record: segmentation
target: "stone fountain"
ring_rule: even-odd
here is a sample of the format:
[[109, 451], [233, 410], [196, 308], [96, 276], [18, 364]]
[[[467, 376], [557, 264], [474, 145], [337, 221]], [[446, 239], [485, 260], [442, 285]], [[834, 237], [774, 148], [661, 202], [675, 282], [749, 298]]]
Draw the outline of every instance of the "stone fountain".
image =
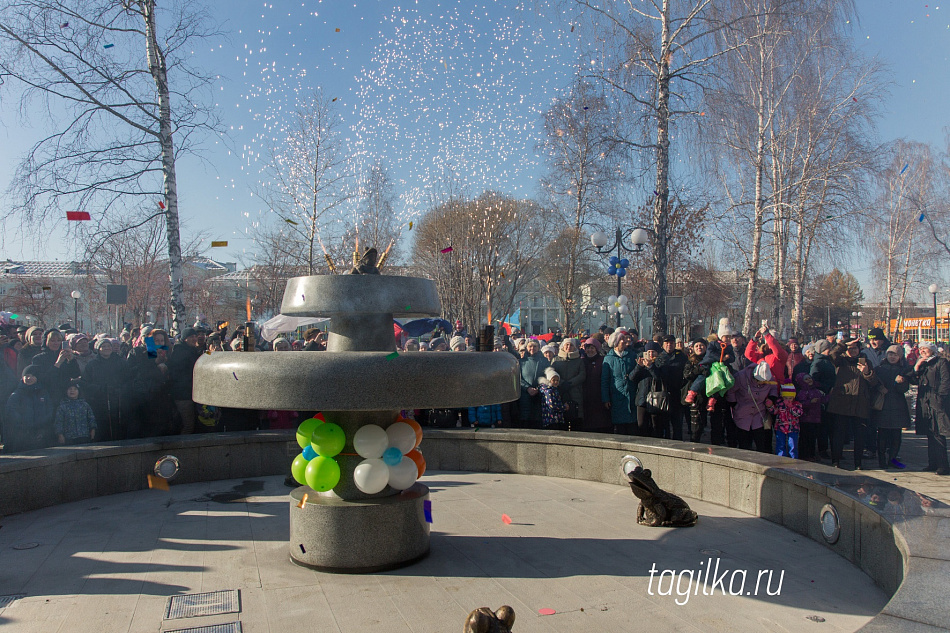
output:
[[308, 414], [322, 412], [327, 423], [338, 424], [346, 437], [342, 450], [334, 458], [339, 466], [340, 480], [332, 489], [321, 493], [303, 485], [290, 493], [290, 556], [295, 563], [327, 571], [359, 573], [390, 569], [415, 562], [429, 552], [429, 527], [424, 509], [429, 489], [419, 481], [402, 491], [389, 486], [374, 495], [361, 491], [354, 483], [354, 470], [364, 460], [353, 447], [353, 436], [366, 425], [391, 426], [403, 409], [456, 408], [512, 401], [519, 396], [518, 363], [509, 353], [439, 352], [396, 353], [393, 318], [432, 316], [442, 313], [434, 283], [428, 279], [365, 274], [296, 277], [287, 282], [280, 313], [290, 316], [330, 317], [327, 352], [216, 353], [203, 355], [195, 366], [193, 400], [203, 404], [235, 408], [297, 411]]

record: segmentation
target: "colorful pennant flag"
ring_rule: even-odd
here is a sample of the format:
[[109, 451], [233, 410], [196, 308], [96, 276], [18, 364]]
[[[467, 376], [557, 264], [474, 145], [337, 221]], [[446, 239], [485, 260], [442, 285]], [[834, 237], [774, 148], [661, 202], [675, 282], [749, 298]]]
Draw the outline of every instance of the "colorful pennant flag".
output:
[[91, 220], [91, 216], [89, 212], [83, 211], [66, 211], [66, 219], [69, 221], [86, 221]]

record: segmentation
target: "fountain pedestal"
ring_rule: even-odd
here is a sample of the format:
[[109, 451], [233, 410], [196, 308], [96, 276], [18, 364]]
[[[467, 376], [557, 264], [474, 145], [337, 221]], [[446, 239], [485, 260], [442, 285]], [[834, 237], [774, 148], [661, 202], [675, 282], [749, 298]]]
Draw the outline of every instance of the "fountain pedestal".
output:
[[[458, 408], [513, 401], [518, 398], [520, 381], [517, 361], [509, 353], [441, 352], [396, 353], [393, 317], [432, 316], [441, 312], [433, 281], [424, 279], [370, 275], [296, 277], [288, 281], [280, 313], [290, 316], [330, 316], [327, 352], [217, 353], [203, 356], [195, 366], [193, 398], [198, 403], [236, 408], [301, 411], [308, 414], [322, 412], [326, 421], [341, 426], [346, 439], [343, 450], [334, 457], [340, 467], [340, 481], [332, 490], [320, 493], [304, 485], [290, 493], [290, 557], [296, 563], [328, 571], [358, 573], [377, 571], [409, 564], [428, 554], [430, 530], [423, 511], [429, 490], [419, 482], [402, 491], [388, 487], [375, 495], [359, 491], [353, 480], [353, 471], [363, 460], [353, 447], [353, 435], [362, 427], [371, 424], [386, 428], [395, 422], [401, 409]], [[307, 503], [297, 507], [306, 493]]]

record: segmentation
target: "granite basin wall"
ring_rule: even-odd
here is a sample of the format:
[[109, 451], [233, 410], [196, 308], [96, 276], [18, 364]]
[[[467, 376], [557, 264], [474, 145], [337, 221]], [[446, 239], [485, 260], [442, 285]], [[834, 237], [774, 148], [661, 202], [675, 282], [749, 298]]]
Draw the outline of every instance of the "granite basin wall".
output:
[[[835, 485], [821, 483], [833, 477], [837, 482], [852, 475], [822, 466], [759, 453], [658, 439], [542, 431], [490, 430], [427, 430], [421, 447], [430, 470], [497, 472], [573, 478], [626, 486], [618, 465], [625, 454], [636, 454], [664, 490], [722, 505], [783, 525], [831, 549], [861, 568], [893, 598], [862, 631], [950, 631], [950, 601], [945, 600], [950, 582], [950, 512], [944, 504], [915, 516], [885, 516]], [[174, 484], [287, 474], [292, 457], [300, 451], [290, 430], [166, 437], [73, 447], [56, 447], [21, 455], [0, 456], [0, 517], [68, 502], [147, 488], [147, 474], [152, 472], [156, 460], [168, 454], [178, 457], [181, 467]], [[842, 532], [836, 544], [828, 545], [820, 533], [818, 513], [826, 502], [836, 506]]]

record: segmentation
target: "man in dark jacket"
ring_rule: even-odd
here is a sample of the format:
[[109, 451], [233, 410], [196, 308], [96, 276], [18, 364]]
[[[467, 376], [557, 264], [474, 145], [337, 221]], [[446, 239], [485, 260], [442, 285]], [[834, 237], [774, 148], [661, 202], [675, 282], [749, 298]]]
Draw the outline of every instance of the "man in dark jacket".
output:
[[53, 441], [53, 418], [55, 410], [47, 393], [38, 380], [39, 367], [31, 365], [24, 368], [21, 381], [6, 403], [3, 420], [4, 453], [32, 450], [51, 446]]
[[919, 345], [920, 359], [915, 363], [913, 381], [918, 384], [918, 393], [916, 409], [916, 425], [918, 434], [922, 430], [928, 438], [928, 465], [923, 471], [933, 471], [942, 476], [950, 475], [950, 462], [947, 451], [947, 438], [950, 434], [950, 363], [945, 359], [938, 356], [936, 346], [931, 343], [923, 342]]
[[[830, 394], [834, 386], [836, 378], [836, 369], [830, 357], [830, 353], [834, 346], [826, 338], [818, 341], [814, 344], [815, 354], [809, 372], [818, 388], [826, 395]], [[833, 416], [823, 408], [821, 416], [821, 428], [818, 433], [818, 456], [823, 459], [832, 459], [829, 450], [832, 428], [832, 422]]]
[[663, 383], [668, 393], [669, 411], [669, 416], [672, 427], [671, 437], [675, 440], [683, 440], [682, 428], [684, 411], [682, 403], [681, 393], [684, 381], [684, 370], [688, 360], [687, 355], [681, 350], [675, 348], [676, 337], [672, 335], [665, 335], [662, 342], [662, 350], [657, 359], [656, 364]]
[[199, 332], [191, 327], [183, 329], [180, 340], [174, 347], [168, 361], [171, 395], [182, 421], [182, 434], [190, 434], [194, 432], [196, 417], [195, 405], [192, 400], [193, 378], [194, 366], [203, 353], [199, 343]]

